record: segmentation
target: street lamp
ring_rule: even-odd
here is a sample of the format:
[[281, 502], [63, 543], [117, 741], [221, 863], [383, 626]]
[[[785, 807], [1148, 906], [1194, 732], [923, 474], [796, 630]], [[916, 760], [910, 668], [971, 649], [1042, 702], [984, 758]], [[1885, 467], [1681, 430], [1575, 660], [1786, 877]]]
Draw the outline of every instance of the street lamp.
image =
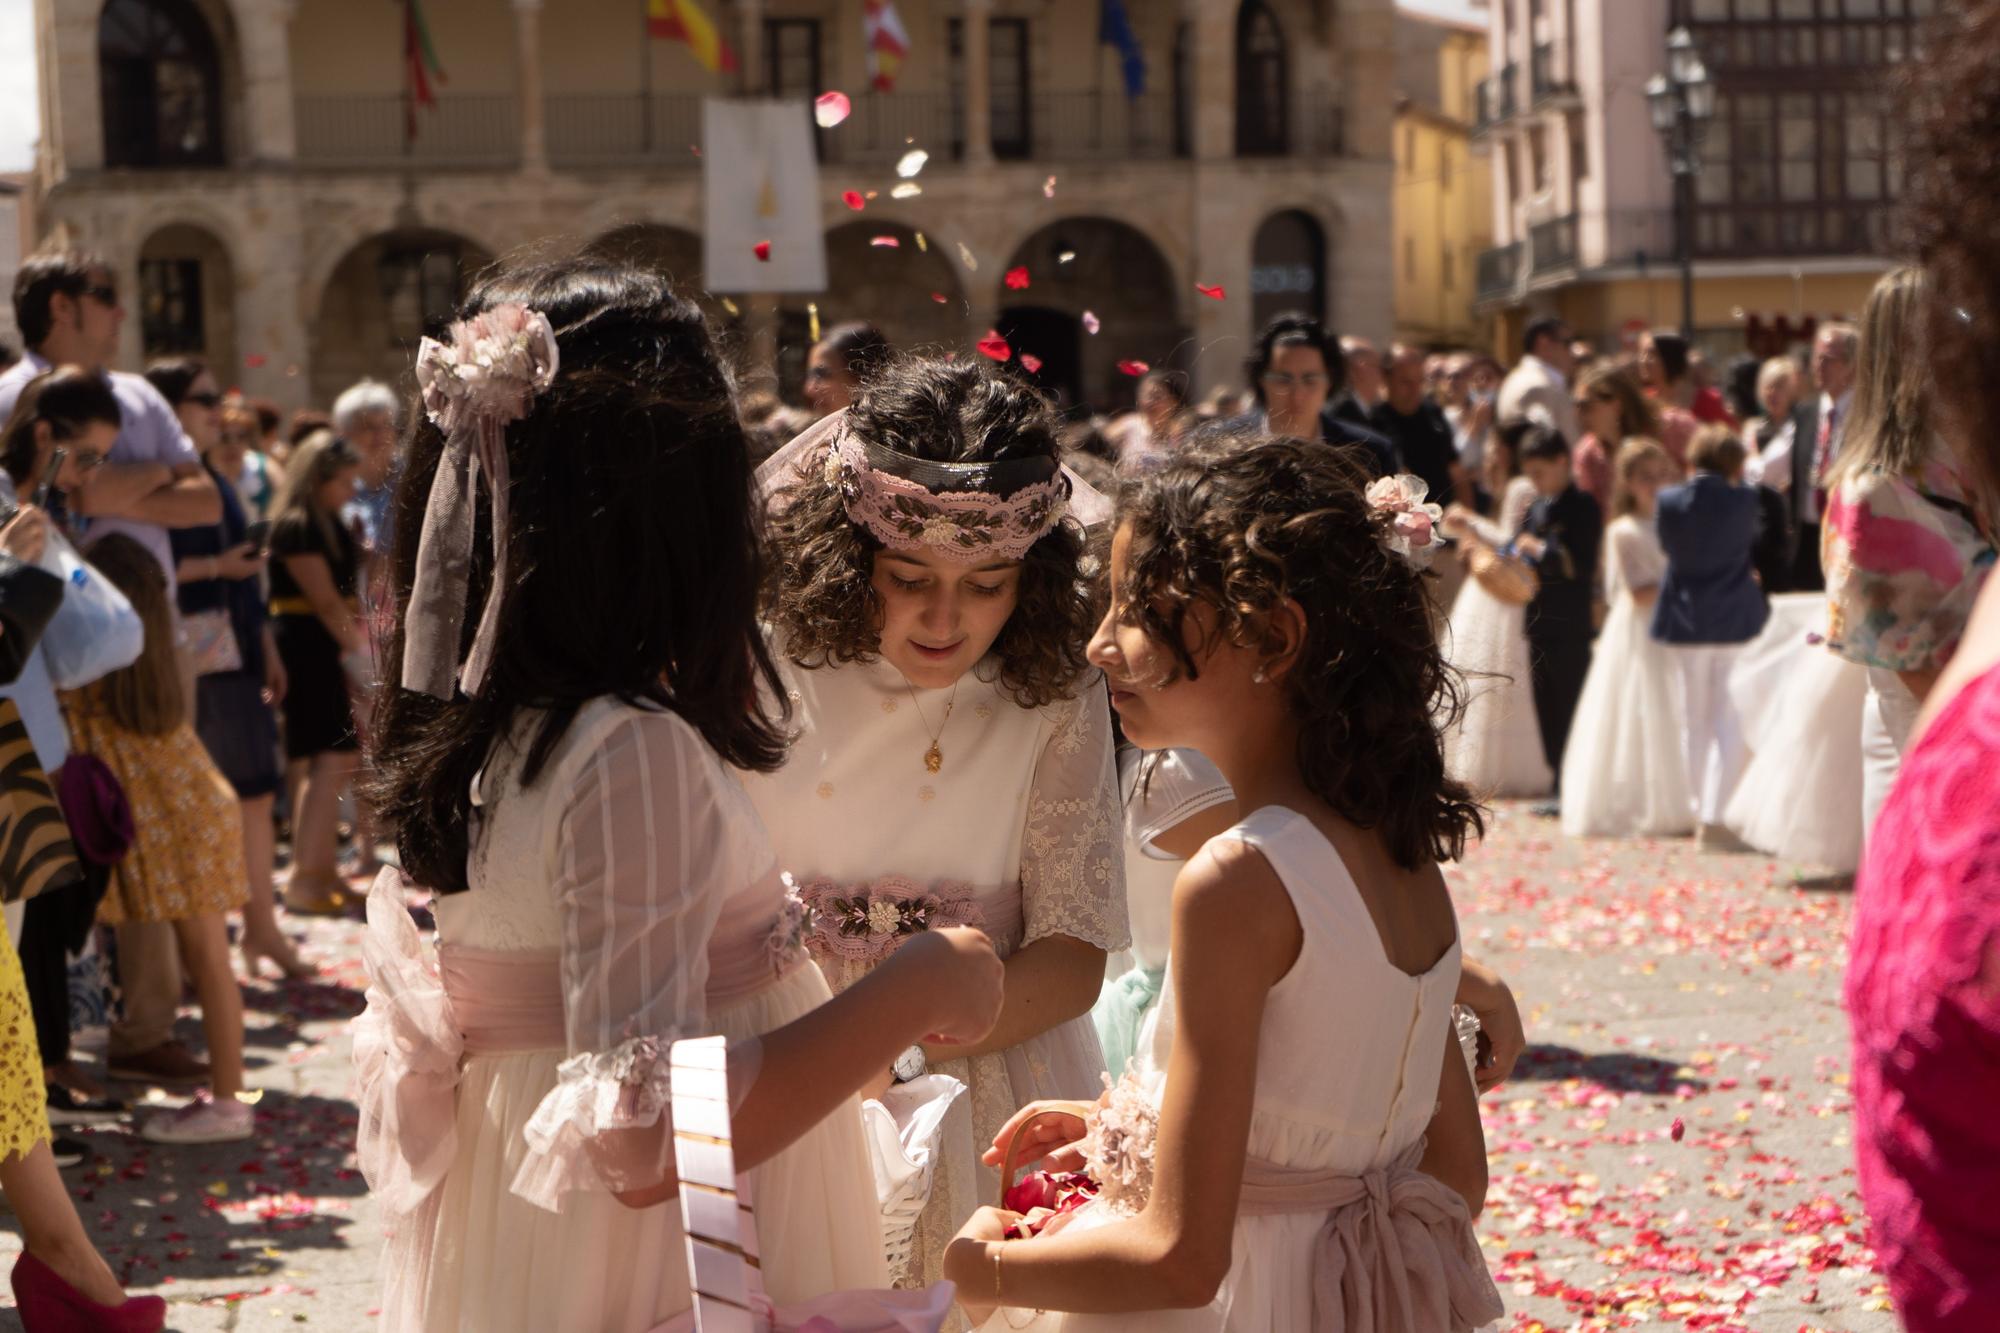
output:
[[1667, 39], [1667, 73], [1654, 75], [1647, 83], [1645, 91], [1654, 128], [1661, 136], [1674, 180], [1677, 242], [1682, 272], [1682, 335], [1692, 341], [1694, 328], [1693, 285], [1695, 179], [1701, 168], [1700, 149], [1707, 127], [1715, 112], [1716, 89], [1689, 30], [1685, 26], [1675, 28]]

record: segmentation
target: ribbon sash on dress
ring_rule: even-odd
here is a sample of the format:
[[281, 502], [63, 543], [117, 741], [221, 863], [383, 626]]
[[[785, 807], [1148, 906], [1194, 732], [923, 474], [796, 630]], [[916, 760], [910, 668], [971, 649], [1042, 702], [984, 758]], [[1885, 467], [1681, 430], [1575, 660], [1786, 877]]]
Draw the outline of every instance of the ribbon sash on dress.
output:
[[1440, 1181], [1416, 1168], [1425, 1147], [1421, 1138], [1391, 1164], [1358, 1176], [1292, 1169], [1254, 1160], [1247, 1162], [1238, 1215], [1249, 1216], [1326, 1212], [1326, 1219], [1315, 1240], [1313, 1333], [1442, 1333], [1476, 1328], [1499, 1318], [1505, 1309], [1481, 1255], [1464, 1199]]

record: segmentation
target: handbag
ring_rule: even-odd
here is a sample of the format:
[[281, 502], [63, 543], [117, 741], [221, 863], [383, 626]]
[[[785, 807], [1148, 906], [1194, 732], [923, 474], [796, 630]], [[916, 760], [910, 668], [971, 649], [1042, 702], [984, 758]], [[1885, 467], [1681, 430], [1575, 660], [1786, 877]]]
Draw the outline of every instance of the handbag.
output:
[[93, 864], [110, 868], [125, 858], [135, 839], [134, 820], [124, 788], [112, 770], [98, 756], [73, 751], [58, 774], [59, 801], [79, 856]]
[[243, 666], [241, 651], [232, 620], [226, 609], [213, 609], [183, 615], [182, 624], [191, 661], [197, 676], [229, 673], [241, 670]]
[[0, 697], [0, 899], [12, 903], [67, 889], [83, 881], [84, 876], [63, 815], [24, 725], [15, 700]]
[[955, 1285], [943, 1281], [919, 1290], [840, 1290], [779, 1308], [765, 1294], [748, 1179], [737, 1176], [733, 1153], [725, 1038], [709, 1037], [674, 1042], [669, 1051], [674, 1148], [693, 1308], [656, 1327], [653, 1333], [937, 1333], [953, 1312]]
[[1534, 567], [1510, 549], [1498, 550], [1483, 543], [1476, 543], [1471, 546], [1467, 558], [1468, 571], [1476, 582], [1499, 601], [1511, 606], [1525, 606], [1533, 601], [1539, 590], [1539, 579]]

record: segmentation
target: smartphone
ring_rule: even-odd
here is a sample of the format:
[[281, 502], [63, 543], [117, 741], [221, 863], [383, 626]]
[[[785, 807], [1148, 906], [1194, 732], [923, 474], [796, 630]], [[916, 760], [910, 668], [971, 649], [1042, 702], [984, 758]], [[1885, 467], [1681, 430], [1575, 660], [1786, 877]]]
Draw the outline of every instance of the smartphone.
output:
[[46, 509], [57, 477], [67, 456], [67, 449], [58, 445], [53, 451], [49, 464], [42, 477], [34, 495], [33, 503], [37, 506]]
[[246, 527], [244, 540], [260, 553], [265, 552], [268, 548], [272, 524], [269, 520], [258, 520], [251, 523]]

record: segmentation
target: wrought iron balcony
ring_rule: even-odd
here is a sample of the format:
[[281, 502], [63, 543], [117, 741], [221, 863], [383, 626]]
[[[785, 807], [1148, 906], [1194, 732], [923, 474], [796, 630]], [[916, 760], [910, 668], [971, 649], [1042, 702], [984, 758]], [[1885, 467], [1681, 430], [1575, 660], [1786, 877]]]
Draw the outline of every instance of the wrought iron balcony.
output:
[[1533, 273], [1537, 276], [1575, 267], [1578, 261], [1577, 214], [1572, 213], [1532, 225], [1528, 234]]
[[295, 107], [298, 161], [308, 167], [379, 169], [418, 166], [429, 168], [506, 169], [517, 165], [520, 155], [520, 120], [513, 95], [454, 95], [439, 98], [433, 107], [416, 107], [400, 96], [309, 97], [299, 99]]
[[1517, 289], [1524, 246], [1517, 242], [1481, 252], [1477, 259], [1476, 294], [1478, 299], [1483, 300], [1505, 297]]

